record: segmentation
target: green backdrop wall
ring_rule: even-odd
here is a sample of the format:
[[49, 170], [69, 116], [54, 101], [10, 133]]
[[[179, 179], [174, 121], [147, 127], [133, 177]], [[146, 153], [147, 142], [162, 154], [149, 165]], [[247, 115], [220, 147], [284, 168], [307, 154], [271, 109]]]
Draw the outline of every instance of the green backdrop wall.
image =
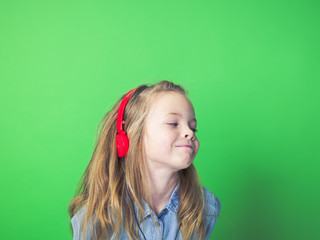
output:
[[185, 86], [194, 105], [198, 123], [200, 150], [194, 162], [204, 185], [220, 198], [222, 205], [221, 216], [216, 225], [211, 239], [221, 240], [320, 239], [319, 228], [319, 148], [319, 43], [320, 1], [295, 1], [138, 1], [15, 1], [1, 0], [0, 5], [0, 30], [1, 168], [0, 229], [2, 239], [72, 239], [69, 229], [70, 219], [66, 211], [77, 184], [93, 153], [95, 131], [101, 118], [123, 94], [140, 84], [151, 84], [165, 79]]

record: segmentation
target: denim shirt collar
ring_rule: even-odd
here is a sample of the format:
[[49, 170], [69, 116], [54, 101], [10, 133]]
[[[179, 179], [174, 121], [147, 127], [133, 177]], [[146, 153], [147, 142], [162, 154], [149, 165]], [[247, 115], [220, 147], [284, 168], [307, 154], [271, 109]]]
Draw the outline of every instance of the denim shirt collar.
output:
[[[166, 205], [163, 210], [162, 209], [159, 215], [162, 215], [163, 212], [171, 211], [176, 214], [177, 214], [179, 204], [178, 193], [178, 185], [180, 184], [177, 184], [174, 189], [167, 204]], [[144, 210], [145, 214], [144, 213], [143, 220], [151, 214], [151, 211], [155, 214], [152, 209], [150, 209], [147, 203], [143, 200], [142, 206]], [[138, 218], [138, 207], [136, 203], [134, 203], [135, 213]]]

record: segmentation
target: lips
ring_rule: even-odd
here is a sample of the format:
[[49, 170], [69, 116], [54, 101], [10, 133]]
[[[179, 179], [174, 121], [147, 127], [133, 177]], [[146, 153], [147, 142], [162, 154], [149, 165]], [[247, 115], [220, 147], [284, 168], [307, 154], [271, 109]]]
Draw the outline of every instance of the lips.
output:
[[179, 146], [175, 146], [178, 147], [188, 148], [192, 149], [192, 146], [190, 145], [177, 145]]

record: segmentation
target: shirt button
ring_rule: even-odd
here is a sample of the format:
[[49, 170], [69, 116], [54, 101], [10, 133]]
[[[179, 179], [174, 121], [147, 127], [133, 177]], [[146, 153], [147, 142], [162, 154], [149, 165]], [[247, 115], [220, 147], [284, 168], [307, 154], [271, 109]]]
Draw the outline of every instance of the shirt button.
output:
[[159, 227], [160, 225], [160, 223], [158, 222], [156, 222], [156, 226]]

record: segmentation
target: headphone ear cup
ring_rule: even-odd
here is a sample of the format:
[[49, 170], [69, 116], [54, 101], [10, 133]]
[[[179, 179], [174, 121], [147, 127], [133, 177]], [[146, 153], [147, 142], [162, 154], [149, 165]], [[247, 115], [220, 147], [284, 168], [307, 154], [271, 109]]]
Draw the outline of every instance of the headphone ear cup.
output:
[[124, 133], [118, 133], [116, 136], [116, 145], [119, 159], [120, 158], [125, 157], [127, 154], [129, 147], [129, 141], [128, 136]]

